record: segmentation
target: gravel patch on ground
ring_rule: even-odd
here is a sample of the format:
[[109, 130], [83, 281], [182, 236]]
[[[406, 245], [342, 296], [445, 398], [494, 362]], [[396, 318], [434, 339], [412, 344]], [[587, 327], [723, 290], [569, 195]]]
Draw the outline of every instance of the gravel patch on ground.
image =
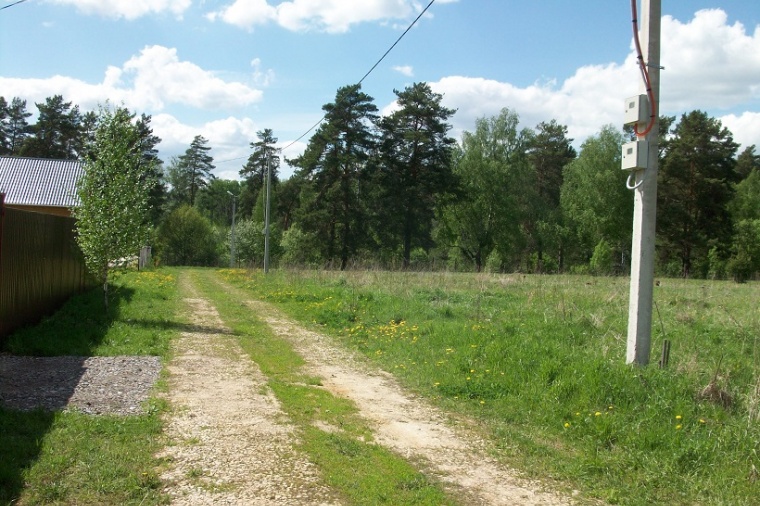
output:
[[317, 468], [295, 449], [297, 441], [294, 431], [273, 393], [266, 387], [266, 379], [224, 326], [216, 310], [208, 300], [198, 297], [186, 278], [181, 278], [183, 292], [191, 294], [185, 301], [196, 330], [183, 333], [173, 344], [173, 358], [168, 365], [169, 379], [168, 400], [172, 408], [165, 429], [170, 443], [159, 456], [168, 461], [161, 475], [174, 505], [328, 505], [339, 504], [331, 491], [321, 484]]
[[161, 372], [161, 362], [158, 357], [150, 356], [83, 357], [76, 356], [39, 357], [0, 355], [0, 403], [7, 408], [27, 411], [39, 408], [50, 411], [61, 410], [74, 410], [90, 414], [136, 415], [143, 412], [143, 406]]
[[258, 301], [247, 301], [248, 306], [262, 319], [267, 322], [276, 334], [288, 340], [306, 361], [309, 373], [323, 378], [323, 386], [333, 394], [349, 398], [359, 407], [361, 415], [373, 423], [377, 441], [406, 457], [422, 463], [426, 470], [454, 488], [457, 495], [466, 497], [469, 504], [488, 505], [563, 505], [572, 503], [569, 499], [543, 489], [540, 484], [520, 478], [515, 471], [507, 468], [488, 456], [483, 441], [462, 422], [457, 427], [439, 410], [404, 390], [390, 374], [373, 368], [362, 358], [335, 344], [329, 337], [308, 330], [286, 317], [271, 305]]

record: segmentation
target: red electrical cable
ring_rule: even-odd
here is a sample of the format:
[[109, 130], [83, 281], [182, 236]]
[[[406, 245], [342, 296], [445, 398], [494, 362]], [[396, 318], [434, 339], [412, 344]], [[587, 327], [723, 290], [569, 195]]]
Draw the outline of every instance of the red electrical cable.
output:
[[637, 16], [638, 18], [637, 7], [637, 0], [631, 0], [631, 5], [633, 21], [633, 36], [636, 48], [638, 62], [646, 88], [647, 94], [649, 99], [651, 116], [646, 128], [643, 132], [638, 132], [638, 125], [634, 125], [634, 132], [639, 137], [645, 137], [655, 125], [657, 111], [649, 73], [642, 52], [639, 38]]

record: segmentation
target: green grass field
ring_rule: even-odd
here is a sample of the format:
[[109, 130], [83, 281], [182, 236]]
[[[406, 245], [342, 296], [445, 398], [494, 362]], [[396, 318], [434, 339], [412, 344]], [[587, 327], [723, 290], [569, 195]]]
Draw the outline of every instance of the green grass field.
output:
[[[580, 497], [622, 504], [756, 504], [760, 491], [760, 284], [662, 279], [655, 293], [652, 365], [642, 368], [625, 365], [628, 278], [431, 273], [277, 271], [211, 270], [195, 271], [205, 296], [209, 296], [250, 355], [258, 362], [294, 423], [308, 427], [316, 416], [302, 393], [310, 379], [298, 376], [299, 358], [211, 280], [234, 284], [248, 296], [274, 303], [296, 319], [331, 335], [371, 358], [377, 365], [395, 374], [406, 386], [452, 413], [476, 418], [492, 443], [493, 455], [530, 476], [582, 491]], [[148, 414], [131, 418], [95, 417], [73, 413], [21, 413], [0, 409], [0, 504], [159, 504], [166, 501], [157, 477], [155, 452], [161, 445], [161, 416], [166, 408], [155, 400]], [[177, 269], [125, 274], [116, 280], [112, 307], [105, 313], [98, 290], [72, 299], [60, 312], [36, 327], [20, 331], [5, 343], [4, 351], [36, 355], [88, 355], [151, 354], [167, 358], [170, 340], [187, 324], [181, 316]], [[375, 453], [351, 440], [326, 437], [320, 430], [303, 430], [303, 448], [333, 477], [364, 467], [363, 483], [381, 497], [403, 482], [421, 505], [447, 502], [434, 484], [384, 453]], [[371, 438], [351, 407], [339, 399], [318, 399], [335, 405], [334, 415], [352, 428], [347, 434]], [[663, 339], [672, 341], [670, 365], [662, 370], [656, 364]], [[385, 465], [395, 474], [383, 483], [381, 471]], [[331, 483], [335, 488], [355, 487], [355, 483]]]
[[[644, 368], [625, 365], [628, 288], [628, 278], [427, 273], [354, 272], [277, 272], [269, 273], [223, 270], [222, 278], [286, 310], [291, 316], [335, 336], [398, 376], [406, 385], [451, 411], [478, 418], [484, 424], [493, 442], [495, 454], [531, 476], [559, 480], [589, 496], [620, 504], [756, 504], [760, 493], [760, 341], [759, 284], [663, 279], [656, 288], [652, 364]], [[660, 370], [656, 364], [664, 337], [672, 342], [669, 367]]]

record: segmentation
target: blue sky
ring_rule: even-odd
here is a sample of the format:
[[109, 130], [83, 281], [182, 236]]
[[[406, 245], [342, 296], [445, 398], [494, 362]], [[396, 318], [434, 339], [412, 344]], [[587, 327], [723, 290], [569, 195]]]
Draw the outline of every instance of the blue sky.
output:
[[[87, 112], [108, 100], [151, 115], [154, 132], [164, 140], [159, 147], [162, 159], [183, 153], [197, 133], [209, 138], [219, 177], [236, 178], [258, 130], [271, 127], [284, 148], [321, 118], [323, 104], [333, 101], [337, 88], [358, 81], [430, 1], [427, 0], [28, 0], [0, 11], [0, 96], [26, 98], [30, 112], [37, 113], [34, 104], [58, 93]], [[622, 124], [623, 99], [641, 91], [632, 50], [630, 2], [623, 0], [531, 0], [436, 0], [426, 14], [362, 84], [382, 112], [391, 109], [395, 90], [423, 80], [444, 97], [444, 104], [458, 111], [452, 119], [452, 136], [473, 128], [476, 118], [495, 115], [505, 106], [518, 113], [525, 128], [553, 118], [566, 125], [577, 146], [607, 123]], [[674, 116], [699, 108], [722, 120], [743, 146], [760, 143], [760, 4], [743, 0], [665, 0], [663, 8], [661, 112]], [[286, 157], [300, 153], [309, 136], [287, 149]]]

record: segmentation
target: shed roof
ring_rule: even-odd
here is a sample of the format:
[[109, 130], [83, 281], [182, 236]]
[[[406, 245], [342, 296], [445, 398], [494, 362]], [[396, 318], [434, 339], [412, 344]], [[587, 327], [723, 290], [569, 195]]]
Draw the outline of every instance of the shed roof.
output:
[[0, 156], [0, 193], [6, 193], [5, 203], [11, 205], [45, 206], [50, 207], [63, 207], [68, 208], [77, 206], [79, 201], [76, 191], [77, 183], [83, 172], [83, 166], [82, 161]]

